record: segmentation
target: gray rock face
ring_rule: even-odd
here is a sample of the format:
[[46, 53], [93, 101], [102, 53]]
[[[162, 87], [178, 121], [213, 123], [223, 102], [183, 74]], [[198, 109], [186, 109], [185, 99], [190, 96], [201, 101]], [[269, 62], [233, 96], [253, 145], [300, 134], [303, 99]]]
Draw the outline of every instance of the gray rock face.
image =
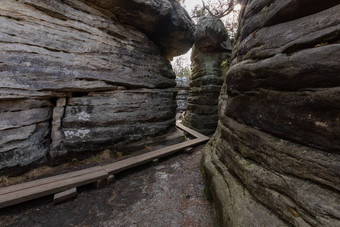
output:
[[221, 92], [219, 110], [219, 124], [216, 132], [205, 149], [202, 165], [207, 183], [214, 197], [214, 204], [223, 226], [340, 226], [340, 220], [340, 98], [340, 66], [339, 62], [340, 56], [339, 34], [340, 28], [340, 1], [309, 2], [305, 5], [298, 1], [242, 1], [245, 5], [241, 13], [240, 28], [236, 46], [233, 53], [231, 69], [226, 74], [225, 88]]
[[50, 140], [50, 131], [51, 129], [49, 121], [52, 114], [52, 106], [50, 102], [46, 100], [37, 100], [28, 99], [22, 100], [11, 101], [1, 100], [0, 105], [0, 120], [0, 167], [10, 167], [18, 165], [24, 166], [41, 160], [46, 162], [46, 154], [49, 148]]
[[189, 50], [193, 44], [195, 27], [193, 22], [188, 14], [179, 4], [177, 0], [130, 0], [126, 1], [116, 0], [84, 0], [92, 5], [108, 17], [116, 19], [121, 23], [131, 25], [144, 33], [159, 46], [164, 56], [171, 60], [173, 56], [181, 55]]
[[177, 107], [177, 113], [181, 113], [187, 110], [187, 100], [189, 92], [189, 78], [187, 77], [176, 77], [176, 84], [177, 93], [176, 97]]
[[174, 115], [176, 107], [174, 99], [174, 89], [143, 89], [141, 90], [129, 90], [106, 92], [94, 92], [85, 97], [77, 97], [69, 98], [67, 106], [62, 107], [61, 122], [61, 127], [55, 130], [52, 128], [54, 138], [53, 142], [52, 157], [59, 156], [61, 151], [70, 152], [89, 152], [98, 149], [98, 147], [115, 148], [119, 148], [128, 143], [134, 141], [150, 136], [154, 136], [160, 133], [165, 132], [174, 124]]
[[[175, 76], [167, 59], [186, 52], [192, 45], [194, 24], [177, 2], [172, 0], [154, 1], [71, 0], [59, 1], [21, 0], [17, 1], [2, 0], [0, 7], [0, 172], [18, 166], [25, 166], [32, 163], [43, 162], [50, 158], [55, 161], [60, 157], [71, 156], [76, 153], [100, 151], [105, 148], [114, 148], [147, 136], [155, 136], [173, 127], [176, 107], [175, 98]], [[171, 46], [178, 46], [174, 51]]]
[[231, 46], [229, 37], [223, 23], [220, 19], [208, 16], [206, 17], [202, 17], [198, 22], [195, 34], [195, 43], [193, 48], [191, 57], [192, 65], [192, 74], [190, 78], [190, 86], [189, 95], [187, 101], [187, 110], [183, 120], [183, 124], [198, 131], [203, 134], [210, 135], [215, 132], [217, 126], [218, 116], [218, 98], [223, 82], [221, 63], [229, 58], [231, 54]]

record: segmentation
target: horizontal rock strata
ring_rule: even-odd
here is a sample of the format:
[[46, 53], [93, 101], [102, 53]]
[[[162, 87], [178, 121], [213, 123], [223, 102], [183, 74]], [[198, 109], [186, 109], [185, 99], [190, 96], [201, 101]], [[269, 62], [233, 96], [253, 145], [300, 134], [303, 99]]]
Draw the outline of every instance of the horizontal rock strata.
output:
[[231, 54], [231, 43], [227, 32], [222, 21], [218, 18], [208, 16], [206, 17], [202, 17], [198, 22], [195, 34], [195, 43], [193, 47], [191, 56], [192, 66], [192, 74], [190, 78], [190, 86], [189, 95], [187, 101], [187, 110], [183, 120], [183, 124], [200, 132], [207, 135], [213, 134], [216, 130], [218, 118], [218, 99], [223, 81], [221, 65], [224, 60], [224, 64], [228, 65], [228, 59]]
[[[53, 160], [76, 153], [101, 151], [101, 149], [118, 147], [129, 142], [138, 140], [146, 136], [155, 136], [174, 127], [174, 121], [176, 105], [175, 100], [175, 77], [168, 59], [187, 51], [193, 43], [194, 24], [184, 10], [174, 0], [152, 1], [125, 1], [69, 0], [61, 1], [21, 0], [17, 1], [2, 0], [0, 6], [0, 170], [12, 170], [17, 166], [26, 166], [33, 163], [45, 162], [49, 159]], [[173, 52], [169, 46], [177, 46]], [[176, 41], [176, 34], [181, 37]]]
[[177, 107], [177, 113], [181, 113], [187, 110], [187, 100], [189, 92], [189, 78], [187, 77], [177, 77], [176, 80], [177, 86], [176, 84], [177, 93], [176, 97]]
[[218, 129], [205, 150], [203, 160], [203, 168], [208, 187], [212, 192], [216, 209], [223, 226], [340, 226], [340, 158], [339, 154], [340, 124], [340, 86], [339, 61], [340, 57], [339, 30], [340, 6], [337, 1], [318, 2], [309, 0], [307, 5], [296, 1], [246, 1], [241, 13], [239, 34], [233, 54], [231, 67], [226, 76], [225, 88], [220, 97], [220, 111]]

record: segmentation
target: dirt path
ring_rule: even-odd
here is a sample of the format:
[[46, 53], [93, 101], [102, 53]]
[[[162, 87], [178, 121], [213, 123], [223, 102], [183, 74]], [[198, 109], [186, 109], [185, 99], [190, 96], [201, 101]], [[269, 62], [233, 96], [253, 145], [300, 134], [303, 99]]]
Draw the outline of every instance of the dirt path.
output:
[[87, 186], [79, 189], [77, 198], [61, 204], [55, 205], [51, 203], [52, 197], [48, 197], [38, 200], [0, 210], [0, 226], [125, 226], [130, 227], [134, 226], [177, 227], [181, 226], [186, 227], [213, 226], [213, 213], [211, 205], [204, 197], [203, 192], [204, 187], [199, 169], [199, 163], [203, 146], [198, 146], [192, 154], [180, 153], [165, 160], [156, 165], [147, 165], [116, 176], [116, 181], [110, 185], [100, 189], [94, 189], [93, 187]]

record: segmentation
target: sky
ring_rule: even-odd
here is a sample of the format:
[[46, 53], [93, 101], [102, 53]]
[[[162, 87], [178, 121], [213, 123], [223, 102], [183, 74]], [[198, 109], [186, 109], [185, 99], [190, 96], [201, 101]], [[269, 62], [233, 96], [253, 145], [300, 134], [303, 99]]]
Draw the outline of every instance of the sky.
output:
[[[192, 10], [193, 10], [195, 6], [199, 4], [199, 5], [203, 5], [202, 4], [201, 0], [185, 0], [184, 7], [189, 14], [190, 15]], [[190, 65], [191, 61], [190, 62], [191, 48], [185, 55], [184, 53], [185, 63], [186, 65]]]
[[[200, 0], [185, 0], [184, 7], [188, 12], [190, 14], [192, 10], [193, 10], [196, 5], [202, 5], [202, 1]], [[238, 3], [235, 7], [236, 9], [240, 9], [240, 5]], [[211, 0], [211, 2], [218, 2], [215, 0]]]
[[[202, 5], [202, 1], [200, 0], [185, 0], [184, 7], [190, 15], [192, 11], [196, 5]], [[190, 63], [191, 48], [186, 54], [182, 55], [185, 59], [185, 63], [186, 65], [190, 65], [191, 61]], [[240, 5], [238, 4], [234, 7], [239, 10], [240, 9]], [[216, 0], [211, 0], [211, 2], [216, 2]]]
[[193, 9], [194, 9], [195, 5], [200, 4], [201, 6], [201, 1], [199, 0], [186, 0], [185, 3], [185, 5], [184, 6], [189, 13], [190, 14]]

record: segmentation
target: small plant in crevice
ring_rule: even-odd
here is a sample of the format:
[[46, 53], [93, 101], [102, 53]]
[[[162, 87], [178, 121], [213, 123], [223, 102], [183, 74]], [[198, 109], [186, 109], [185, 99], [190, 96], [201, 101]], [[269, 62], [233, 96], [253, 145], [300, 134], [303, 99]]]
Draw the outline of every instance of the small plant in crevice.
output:
[[220, 65], [222, 68], [228, 67], [229, 65], [229, 59], [227, 59], [223, 61]]
[[183, 141], [191, 140], [186, 136], [186, 135], [183, 135]]
[[7, 176], [0, 176], [0, 184], [3, 188], [4, 187], [9, 185], [9, 180]]
[[212, 192], [208, 186], [205, 186], [203, 193], [205, 197], [206, 200], [211, 203], [213, 202], [213, 196]]
[[146, 144], [144, 148], [145, 148], [145, 150], [151, 151], [153, 149], [151, 145], [147, 146]]
[[221, 75], [224, 79], [224, 83], [226, 79], [226, 78], [225, 76], [228, 71], [229, 71], [230, 65], [229, 59], [224, 60], [220, 65], [221, 69]]
[[96, 156], [92, 156], [85, 161], [88, 163], [95, 163], [101, 161], [101, 157], [98, 155], [94, 155]]
[[206, 200], [210, 202], [211, 204], [213, 201], [213, 196], [212, 192], [208, 186], [207, 187], [206, 180], [206, 173], [202, 163], [203, 159], [201, 159], [200, 167], [200, 171], [203, 179], [203, 182], [206, 184], [204, 189], [203, 192], [204, 195]]
[[328, 42], [322, 42], [314, 46], [315, 48], [325, 46], [329, 45], [328, 44]]
[[265, 6], [263, 7], [261, 11], [261, 13], [266, 13], [270, 7], [271, 8], [273, 5], [273, 3], [269, 4], [271, 5]]
[[288, 210], [295, 216], [293, 217], [300, 217], [299, 213], [297, 212], [295, 208], [290, 208], [292, 207], [287, 206]]
[[118, 152], [114, 150], [111, 150], [110, 153], [111, 157], [118, 158], [116, 157], [121, 157], [122, 156], [121, 152]]

